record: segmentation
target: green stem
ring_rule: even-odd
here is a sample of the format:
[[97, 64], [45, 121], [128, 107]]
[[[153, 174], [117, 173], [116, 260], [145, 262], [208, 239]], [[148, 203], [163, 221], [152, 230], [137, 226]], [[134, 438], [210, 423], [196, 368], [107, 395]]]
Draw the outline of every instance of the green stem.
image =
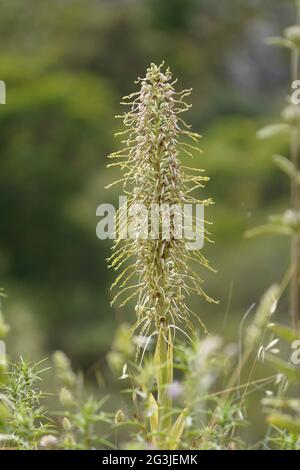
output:
[[169, 335], [166, 327], [163, 325], [159, 331], [154, 358], [156, 369], [157, 394], [158, 412], [158, 432], [159, 436], [157, 440], [161, 449], [172, 427], [172, 399], [169, 388], [173, 381], [173, 350], [172, 337], [169, 329]]

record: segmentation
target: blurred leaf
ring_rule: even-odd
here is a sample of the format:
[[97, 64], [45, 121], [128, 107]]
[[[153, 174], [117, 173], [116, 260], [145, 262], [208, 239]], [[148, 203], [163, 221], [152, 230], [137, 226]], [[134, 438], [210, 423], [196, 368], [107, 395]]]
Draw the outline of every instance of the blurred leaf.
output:
[[280, 372], [286, 376], [290, 381], [296, 382], [300, 381], [300, 370], [295, 367], [287, 362], [271, 354], [266, 354], [266, 358], [270, 365], [274, 368], [277, 373]]
[[297, 170], [294, 164], [288, 159], [287, 158], [280, 155], [274, 155], [273, 157], [273, 161], [278, 168], [279, 168], [286, 174], [297, 182], [297, 184], [300, 184], [300, 174]]
[[267, 417], [267, 422], [282, 429], [285, 429], [293, 433], [300, 433], [300, 421], [296, 420], [292, 418], [288, 415], [282, 414], [275, 414]]
[[286, 235], [290, 236], [293, 234], [293, 230], [289, 227], [284, 225], [274, 224], [266, 224], [246, 231], [245, 235], [247, 238], [251, 238], [260, 235], [269, 234], [273, 234]]
[[172, 384], [173, 382], [173, 348], [172, 343], [173, 345], [173, 340], [172, 336], [171, 329], [169, 329], [168, 338], [167, 357], [167, 384]]
[[284, 32], [285, 37], [291, 42], [293, 47], [295, 48], [299, 48], [300, 44], [300, 26], [297, 24], [290, 26], [285, 29]]
[[6, 323], [0, 309], [0, 339], [5, 337], [8, 333], [10, 329], [9, 325]]
[[148, 405], [149, 417], [151, 433], [154, 446], [156, 447], [156, 435], [158, 431], [158, 425], [159, 421], [158, 412], [158, 406], [156, 401], [152, 393], [150, 393], [149, 396], [148, 401]]
[[280, 289], [278, 284], [274, 284], [266, 291], [262, 297], [257, 309], [252, 323], [247, 327], [246, 332], [246, 336], [245, 341], [249, 352], [257, 345], [258, 341], [260, 341], [261, 335], [269, 321], [271, 316], [274, 312], [276, 308], [280, 293]]
[[14, 436], [10, 434], [0, 434], [0, 442], [10, 441], [16, 439], [15, 437], [14, 439]]
[[297, 412], [300, 410], [300, 401], [299, 399], [287, 398], [271, 397], [273, 398], [264, 398], [261, 403], [265, 406], [269, 406], [276, 408], [282, 408], [284, 407], [289, 408]]
[[172, 450], [176, 450], [180, 444], [180, 440], [184, 430], [186, 419], [188, 413], [188, 409], [186, 407], [179, 416], [174, 424], [170, 433], [169, 439], [169, 449]]
[[278, 36], [273, 36], [275, 37], [271, 37], [267, 38], [266, 42], [268, 45], [272, 45], [289, 48], [293, 48], [293, 42], [285, 38]]
[[284, 133], [288, 131], [289, 131], [289, 125], [285, 123], [279, 123], [281, 124], [276, 124], [267, 126], [263, 128], [257, 132], [257, 138], [263, 140], [274, 136], [280, 134]]
[[277, 324], [269, 324], [268, 327], [269, 329], [282, 339], [290, 343], [292, 343], [299, 338], [297, 332], [291, 328], [288, 327], [283, 325]]

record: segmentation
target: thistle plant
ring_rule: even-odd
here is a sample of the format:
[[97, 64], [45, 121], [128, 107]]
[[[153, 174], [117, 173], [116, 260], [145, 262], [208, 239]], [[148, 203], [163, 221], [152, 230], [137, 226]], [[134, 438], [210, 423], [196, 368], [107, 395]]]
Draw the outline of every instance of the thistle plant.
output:
[[88, 450], [98, 448], [111, 448], [114, 446], [103, 435], [99, 433], [99, 425], [112, 425], [112, 416], [103, 410], [103, 406], [107, 400], [106, 396], [99, 400], [95, 399], [92, 395], [86, 395], [82, 375], [74, 373], [69, 358], [61, 351], [56, 351], [53, 355], [53, 361], [55, 374], [59, 387], [59, 399], [62, 409], [58, 414], [61, 419], [61, 431], [58, 440], [57, 446], [62, 449], [75, 450]]
[[[141, 339], [142, 347], [138, 347], [137, 354], [141, 354], [141, 361], [151, 340], [156, 339], [154, 359], [156, 370], [157, 400], [153, 398], [157, 411], [151, 422], [152, 434], [158, 436], [154, 443], [159, 447], [173, 447], [170, 443], [172, 424], [172, 401], [167, 391], [169, 386], [173, 381], [173, 357], [174, 339], [177, 331], [188, 337], [187, 330], [192, 330], [191, 316], [195, 315], [188, 305], [186, 299], [191, 293], [202, 296], [212, 303], [212, 299], [202, 289], [202, 280], [193, 263], [198, 263], [201, 267], [210, 269], [209, 264], [201, 252], [189, 251], [190, 234], [183, 233], [181, 237], [176, 236], [176, 223], [184, 214], [184, 204], [210, 204], [211, 200], [199, 201], [193, 192], [201, 187], [208, 178], [202, 175], [203, 170], [195, 169], [181, 165], [179, 157], [180, 152], [189, 156], [201, 152], [197, 145], [200, 136], [190, 131], [190, 126], [185, 123], [181, 115], [191, 107], [185, 103], [185, 98], [190, 95], [191, 90], [176, 92], [174, 88], [175, 82], [169, 69], [164, 72], [163, 65], [158, 66], [151, 64], [147, 71], [145, 78], [139, 78], [136, 83], [140, 85], [140, 90], [124, 98], [124, 102], [130, 109], [122, 117], [126, 130], [120, 134], [126, 136], [123, 149], [108, 156], [118, 161], [107, 166], [119, 166], [124, 173], [123, 178], [115, 183], [122, 183], [128, 206], [128, 227], [133, 226], [137, 215], [134, 209], [130, 216], [130, 209], [142, 204], [149, 214], [158, 209], [159, 226], [155, 231], [148, 218], [144, 218], [135, 239], [123, 239], [119, 234], [114, 245], [114, 251], [108, 263], [116, 270], [123, 268], [112, 287], [118, 289], [112, 303], [119, 302], [122, 307], [132, 299], [136, 298], [136, 322], [132, 329], [132, 333], [138, 331]], [[168, 213], [170, 233], [165, 235], [163, 227], [166, 217], [165, 207], [176, 209]], [[173, 432], [181, 433], [185, 410], [173, 426]], [[117, 215], [119, 233], [124, 230], [120, 209]], [[208, 240], [208, 231], [202, 227], [202, 236]], [[194, 225], [198, 226], [196, 217], [193, 216]], [[146, 233], [151, 233], [150, 237], [144, 236], [146, 228]]]
[[5, 297], [4, 291], [0, 288], [0, 402], [0, 448], [27, 449], [33, 450], [45, 447], [51, 447], [56, 444], [55, 430], [48, 416], [45, 408], [41, 405], [41, 401], [45, 396], [39, 385], [42, 380], [41, 376], [46, 369], [41, 369], [41, 362], [37, 363], [32, 363], [21, 358], [17, 363], [10, 363], [6, 354], [4, 339], [11, 328], [5, 321], [2, 311], [1, 298]]
[[15, 448], [21, 450], [36, 450], [45, 447], [49, 447], [56, 446], [57, 441], [53, 425], [47, 415], [45, 408], [40, 404], [45, 395], [38, 385], [41, 380], [41, 375], [46, 369], [42, 370], [39, 363], [34, 364], [26, 361], [21, 358], [19, 362], [15, 364], [11, 364], [6, 373], [4, 384], [0, 385], [0, 399], [6, 411], [5, 415], [2, 438], [1, 440], [4, 448]]

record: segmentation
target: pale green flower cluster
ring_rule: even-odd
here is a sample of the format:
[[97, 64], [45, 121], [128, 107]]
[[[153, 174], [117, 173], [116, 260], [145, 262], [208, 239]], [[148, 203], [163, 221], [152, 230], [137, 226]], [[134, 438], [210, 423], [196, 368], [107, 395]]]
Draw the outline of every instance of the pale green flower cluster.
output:
[[[200, 251], [192, 252], [187, 249], [187, 237], [184, 233], [181, 239], [174, 236], [175, 227], [174, 218], [183, 213], [183, 205], [200, 203], [209, 204], [211, 200], [199, 201], [192, 192], [199, 189], [208, 178], [202, 175], [202, 170], [186, 167], [181, 164], [179, 157], [180, 152], [191, 157], [201, 150], [191, 143], [198, 142], [200, 135], [190, 132], [190, 126], [183, 121], [181, 114], [189, 109], [190, 105], [186, 104], [184, 99], [191, 94], [191, 90], [175, 91], [170, 69], [163, 71], [163, 63], [159, 66], [151, 64], [144, 78], [137, 79], [141, 90], [124, 98], [123, 104], [130, 106], [130, 110], [121, 116], [127, 129], [120, 134], [126, 135], [125, 148], [109, 156], [119, 160], [113, 166], [119, 166], [124, 172], [122, 182], [125, 195], [127, 195], [129, 207], [140, 203], [151, 211], [154, 206], [176, 207], [170, 218], [170, 237], [164, 237], [161, 225], [164, 214], [161, 209], [159, 228], [155, 238], [128, 240], [117, 239], [114, 246], [114, 251], [109, 264], [116, 269], [124, 268], [112, 287], [119, 287], [113, 302], [117, 300], [124, 306], [131, 298], [137, 297], [136, 309], [137, 321], [132, 331], [139, 329], [140, 335], [149, 339], [162, 329], [166, 332], [171, 329], [173, 334], [178, 330], [186, 334], [186, 327], [191, 325], [189, 318], [193, 313], [187, 305], [186, 297], [193, 293], [205, 296], [207, 300], [212, 301], [203, 291], [201, 278], [193, 265], [193, 261], [208, 269], [208, 263]], [[184, 170], [188, 170], [194, 174], [186, 174]], [[117, 218], [119, 223], [121, 219], [119, 213]]]

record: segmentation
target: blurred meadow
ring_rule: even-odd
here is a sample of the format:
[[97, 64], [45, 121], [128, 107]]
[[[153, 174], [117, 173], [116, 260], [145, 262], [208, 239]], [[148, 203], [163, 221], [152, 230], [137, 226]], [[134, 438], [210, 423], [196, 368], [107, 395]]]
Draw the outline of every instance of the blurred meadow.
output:
[[[0, 0], [0, 77], [7, 85], [7, 105], [0, 105], [0, 285], [6, 291], [5, 316], [13, 332], [6, 338], [11, 357], [24, 356], [38, 360], [58, 349], [65, 351], [76, 367], [88, 372], [97, 365], [110, 393], [114, 393], [115, 385], [107, 370], [107, 353], [111, 347], [117, 326], [125, 321], [132, 322], [134, 315], [133, 303], [120, 310], [110, 306], [111, 295], [109, 290], [114, 273], [105, 266], [112, 242], [98, 240], [96, 236], [96, 207], [103, 202], [117, 203], [121, 189], [117, 186], [105, 191], [104, 186], [118, 178], [118, 171], [106, 168], [108, 154], [121, 146], [113, 136], [122, 126], [113, 116], [123, 112], [119, 103], [122, 97], [136, 90], [135, 78], [143, 75], [150, 62], [166, 63], [178, 79], [178, 89], [193, 87], [192, 107], [187, 116], [193, 130], [201, 134], [202, 156], [195, 155], [192, 165], [205, 169], [210, 180], [202, 194], [216, 201], [206, 212], [214, 244], [205, 243], [204, 252], [217, 272], [204, 274], [206, 291], [220, 303], [212, 306], [201, 299], [193, 298], [193, 307], [212, 333], [224, 334], [228, 341], [236, 341], [242, 317], [273, 282], [280, 282], [288, 266], [289, 244], [285, 237], [267, 236], [245, 239], [245, 231], [263, 222], [268, 214], [280, 212], [287, 204], [289, 181], [272, 165], [271, 155], [287, 153], [288, 140], [281, 136], [265, 141], [257, 141], [256, 132], [267, 123], [276, 121], [289, 90], [289, 65], [286, 51], [265, 45], [265, 37], [280, 34], [283, 27], [294, 22], [293, 2], [282, 0], [53, 0], [46, 3], [39, 0]], [[276, 321], [287, 322], [288, 296], [281, 300]]]

